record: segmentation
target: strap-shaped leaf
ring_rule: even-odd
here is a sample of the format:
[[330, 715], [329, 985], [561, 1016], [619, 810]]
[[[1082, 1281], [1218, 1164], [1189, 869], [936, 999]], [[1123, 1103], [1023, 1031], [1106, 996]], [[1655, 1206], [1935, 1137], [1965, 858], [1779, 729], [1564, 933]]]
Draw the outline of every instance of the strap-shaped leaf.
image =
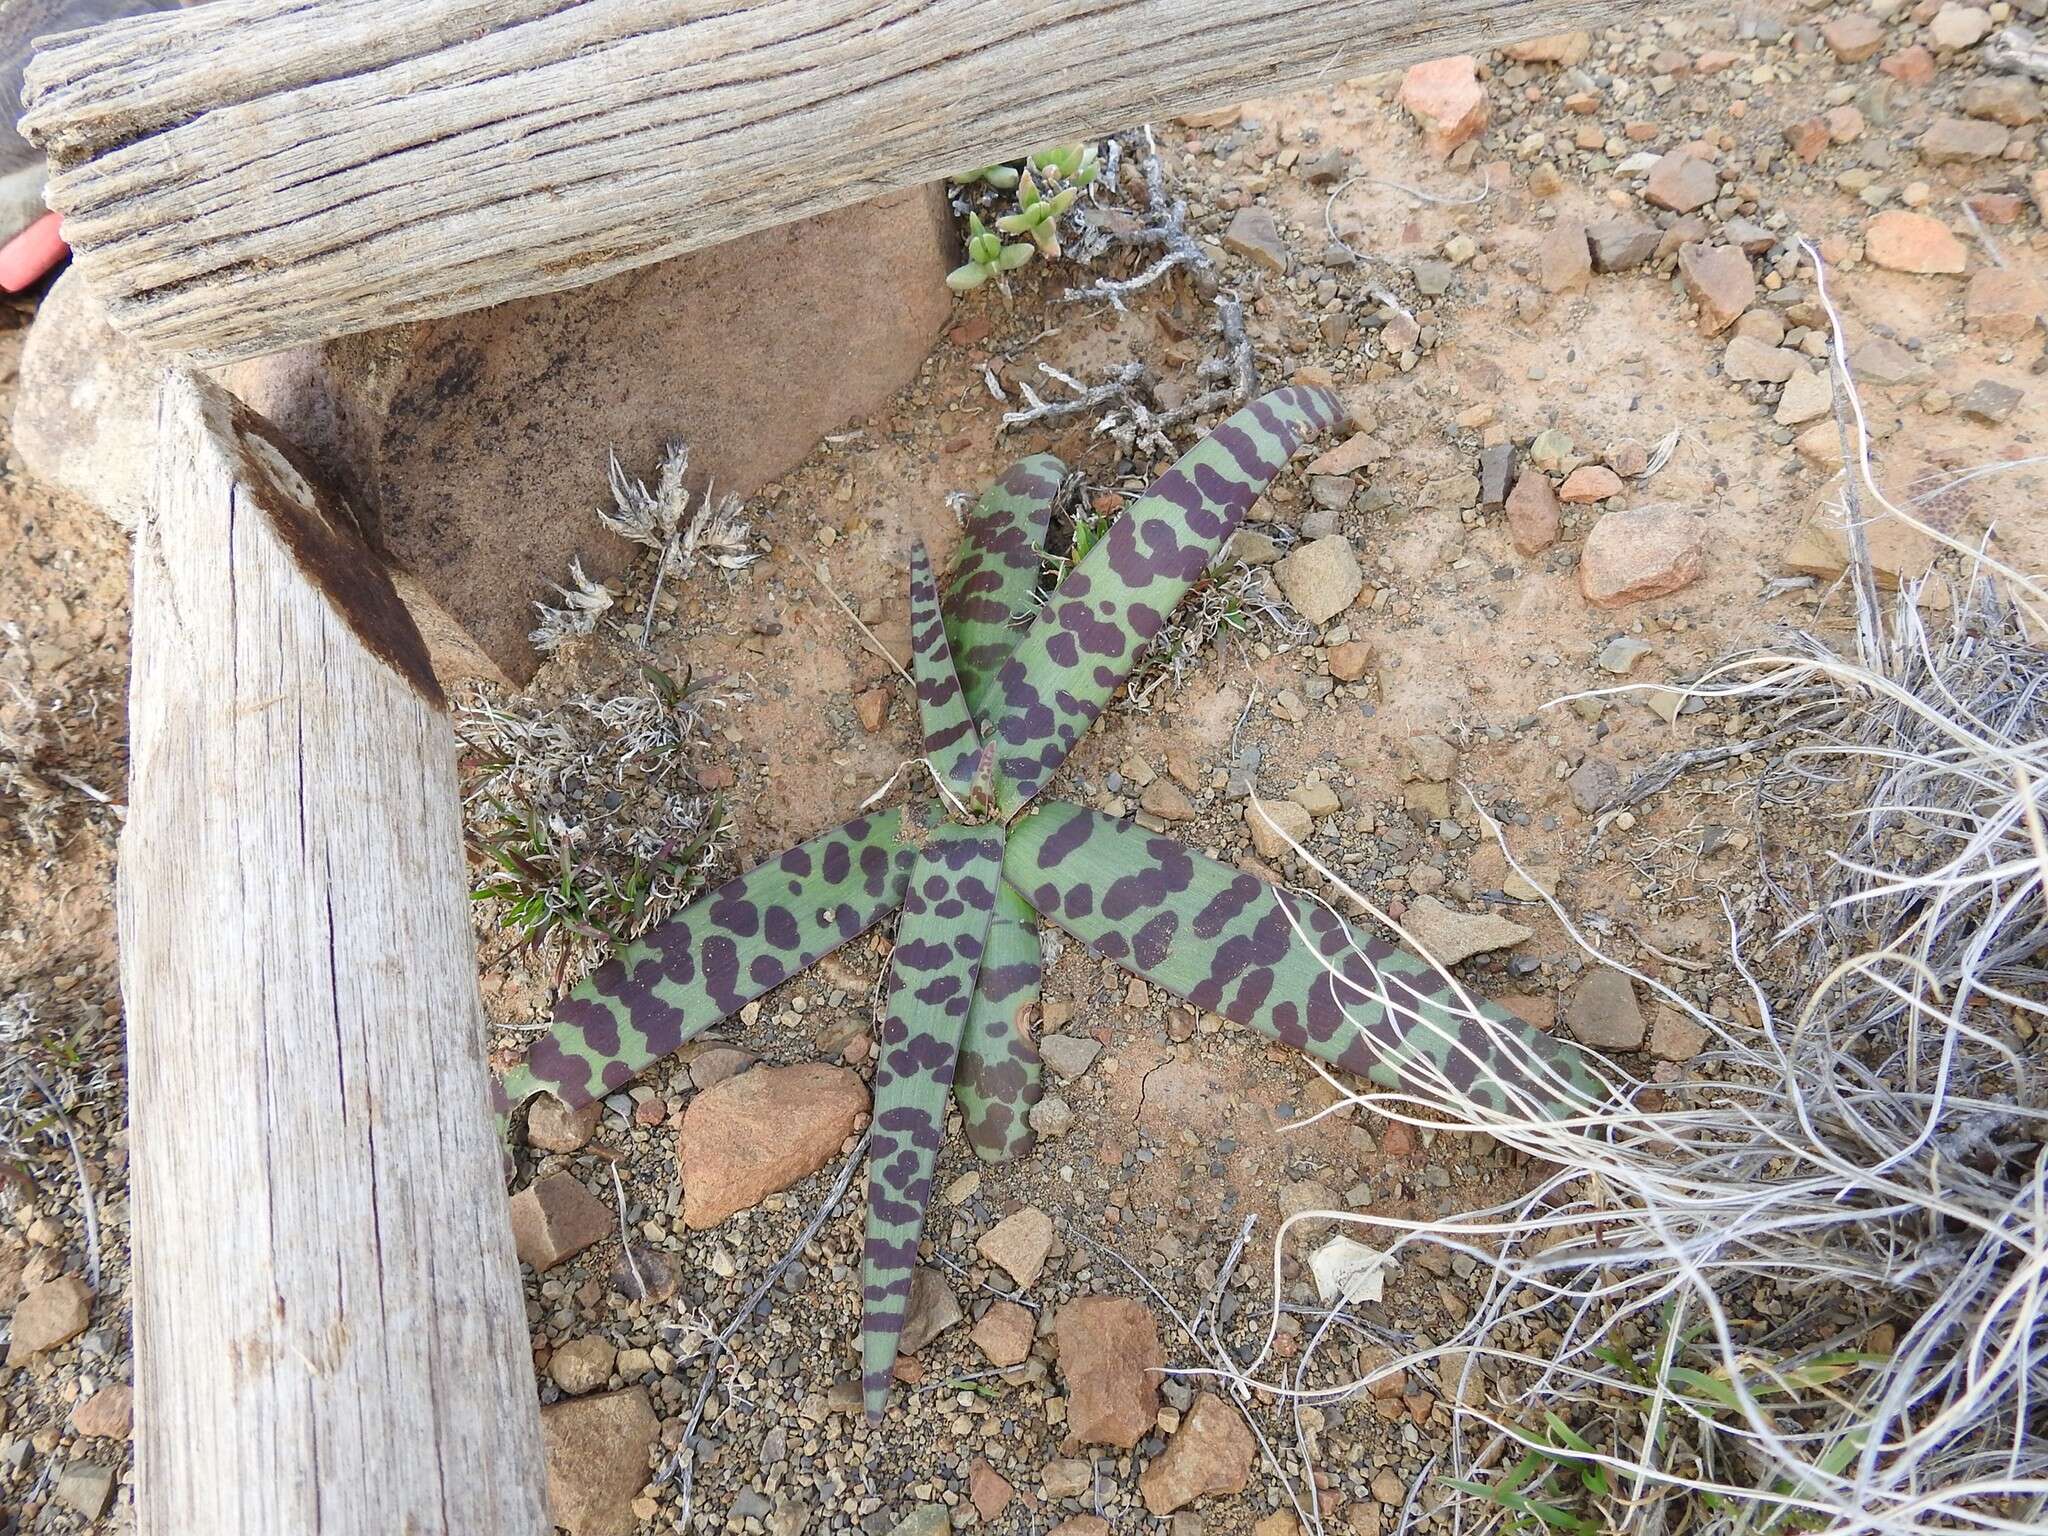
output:
[[942, 606], [957, 672], [974, 718], [985, 727], [990, 723], [984, 700], [997, 671], [1023, 636], [1016, 619], [1032, 610], [1042, 571], [1042, 553], [1049, 530], [1051, 510], [1066, 474], [1066, 465], [1053, 454], [1038, 454], [1013, 463], [990, 486], [965, 519], [963, 537], [945, 584]]
[[970, 1145], [984, 1161], [1007, 1162], [1028, 1151], [1035, 1140], [1025, 1117], [1042, 1095], [1041, 1060], [1025, 1020], [1041, 998], [1042, 962], [1037, 912], [1008, 884], [1001, 885], [961, 1049], [954, 1090]]
[[913, 668], [926, 757], [943, 783], [963, 802], [974, 793], [977, 764], [981, 754], [981, 741], [955, 669], [928, 554], [921, 540], [913, 544], [910, 565], [910, 632]]
[[881, 1419], [909, 1303], [919, 1236], [944, 1128], [946, 1107], [999, 883], [1003, 841], [998, 829], [948, 824], [932, 830], [911, 870], [891, 963], [886, 1016], [877, 1058], [863, 1278], [862, 1366], [865, 1407], [870, 1420]]
[[1446, 983], [1426, 962], [1390, 942], [1354, 930], [1324, 908], [1136, 827], [1061, 801], [1036, 809], [1011, 828], [1003, 875], [1038, 911], [1103, 956], [1191, 1001], [1390, 1088], [1406, 1087], [1442, 1101], [1446, 1093], [1505, 1111], [1563, 1118], [1588, 1112], [1608, 1095], [1578, 1049], [1537, 1032], [1496, 1006], [1476, 999], [1491, 1029], [1453, 1019]]
[[598, 968], [556, 1005], [554, 1027], [532, 1045], [526, 1065], [506, 1075], [497, 1094], [500, 1118], [537, 1091], [549, 1090], [575, 1108], [616, 1090], [696, 1035], [875, 924], [901, 904], [926, 808], [912, 806], [865, 816], [786, 851], [700, 897]]
[[1087, 731], [1180, 599], [1210, 567], [1252, 503], [1304, 443], [1341, 420], [1345, 410], [1333, 392], [1289, 385], [1256, 399], [1222, 422], [1113, 522], [1104, 536], [1066, 576], [997, 676], [989, 704], [995, 711], [997, 812], [1006, 819], [1034, 796]]

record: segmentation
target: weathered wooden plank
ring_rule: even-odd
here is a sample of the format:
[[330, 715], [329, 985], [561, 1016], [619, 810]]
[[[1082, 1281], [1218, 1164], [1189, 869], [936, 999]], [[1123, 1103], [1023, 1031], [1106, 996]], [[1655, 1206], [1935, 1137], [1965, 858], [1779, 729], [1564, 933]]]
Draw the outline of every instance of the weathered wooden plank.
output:
[[432, 0], [219, 0], [213, 5], [66, 35], [48, 43], [30, 67], [24, 131], [52, 153], [51, 202], [117, 325], [150, 344], [211, 364], [328, 336], [550, 292], [1045, 144], [1456, 51], [1618, 18], [1637, 0], [1184, 0]]
[[139, 1529], [143, 1536], [547, 1532], [542, 1455], [523, 1304], [490, 1112], [473, 944], [465, 907], [453, 733], [416, 631], [337, 501], [262, 423], [207, 380], [173, 373], [161, 394], [156, 490], [135, 538], [131, 807], [119, 871], [120, 944], [129, 1044]]

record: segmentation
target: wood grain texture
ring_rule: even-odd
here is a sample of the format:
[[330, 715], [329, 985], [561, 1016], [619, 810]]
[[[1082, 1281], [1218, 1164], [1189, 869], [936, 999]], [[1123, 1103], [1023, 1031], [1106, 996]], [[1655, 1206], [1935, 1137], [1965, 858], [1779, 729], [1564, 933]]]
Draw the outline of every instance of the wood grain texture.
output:
[[1513, 39], [1616, 20], [1641, 4], [1566, 0], [643, 0], [218, 0], [213, 4], [51, 39], [29, 68], [24, 132], [51, 152], [49, 199], [117, 327], [207, 365], [335, 335], [557, 290], [1053, 142]]
[[540, 1435], [520, 1287], [490, 1110], [459, 834], [454, 738], [415, 631], [339, 501], [311, 480], [258, 420], [205, 379], [173, 372], [161, 392], [155, 495], [135, 540], [130, 806], [118, 874], [121, 957], [128, 1026], [135, 1261], [138, 1522], [144, 1536], [545, 1534]]

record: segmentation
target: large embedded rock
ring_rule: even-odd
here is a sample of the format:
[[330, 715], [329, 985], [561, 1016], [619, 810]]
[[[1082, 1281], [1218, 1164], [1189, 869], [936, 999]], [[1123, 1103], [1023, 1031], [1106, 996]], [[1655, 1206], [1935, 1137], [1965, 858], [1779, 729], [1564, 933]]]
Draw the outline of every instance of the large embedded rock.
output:
[[697, 1095], [686, 1112], [680, 1134], [679, 1160], [684, 1189], [684, 1221], [692, 1229], [708, 1228], [805, 1178], [835, 1156], [869, 1106], [868, 1092], [855, 1072], [817, 1062], [758, 1069], [728, 1079]]
[[1141, 1302], [1128, 1297], [1092, 1296], [1064, 1304], [1055, 1317], [1054, 1334], [1060, 1371], [1068, 1387], [1067, 1422], [1074, 1444], [1132, 1448], [1152, 1428], [1158, 1413], [1165, 1358], [1154, 1318]]
[[626, 1536], [642, 1524], [630, 1507], [649, 1479], [649, 1453], [660, 1426], [643, 1388], [632, 1387], [617, 1392], [564, 1400], [540, 1410], [552, 1522], [575, 1536]]

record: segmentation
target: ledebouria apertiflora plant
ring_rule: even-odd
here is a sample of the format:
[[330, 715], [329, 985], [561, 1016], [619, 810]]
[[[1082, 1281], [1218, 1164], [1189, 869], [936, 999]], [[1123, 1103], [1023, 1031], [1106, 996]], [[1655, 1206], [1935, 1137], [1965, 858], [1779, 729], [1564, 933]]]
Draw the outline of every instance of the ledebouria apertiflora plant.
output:
[[1047, 597], [1035, 618], [1050, 513], [1065, 467], [1047, 454], [1013, 464], [974, 507], [942, 597], [921, 544], [911, 554], [911, 638], [921, 724], [937, 795], [859, 818], [772, 858], [696, 901], [593, 973], [557, 1006], [555, 1026], [503, 1082], [502, 1113], [543, 1089], [578, 1107], [616, 1090], [687, 1041], [900, 909], [876, 1072], [863, 1281], [862, 1358], [866, 1412], [879, 1420], [886, 1404], [950, 1093], [979, 1156], [1001, 1162], [1029, 1150], [1028, 1109], [1040, 1098], [1039, 1061], [1028, 1027], [1042, 982], [1037, 920], [1045, 918], [1116, 963], [1186, 999], [1383, 1085], [1567, 1118], [1598, 1100], [1598, 1083], [1575, 1053], [1489, 1005], [1461, 998], [1425, 960], [1345, 924], [1322, 906], [1120, 820], [1038, 796], [1192, 585], [1203, 578], [1250, 506], [1302, 444], [1340, 421], [1344, 409], [1328, 390], [1286, 386], [1253, 401], [1222, 423], [1128, 508]]

